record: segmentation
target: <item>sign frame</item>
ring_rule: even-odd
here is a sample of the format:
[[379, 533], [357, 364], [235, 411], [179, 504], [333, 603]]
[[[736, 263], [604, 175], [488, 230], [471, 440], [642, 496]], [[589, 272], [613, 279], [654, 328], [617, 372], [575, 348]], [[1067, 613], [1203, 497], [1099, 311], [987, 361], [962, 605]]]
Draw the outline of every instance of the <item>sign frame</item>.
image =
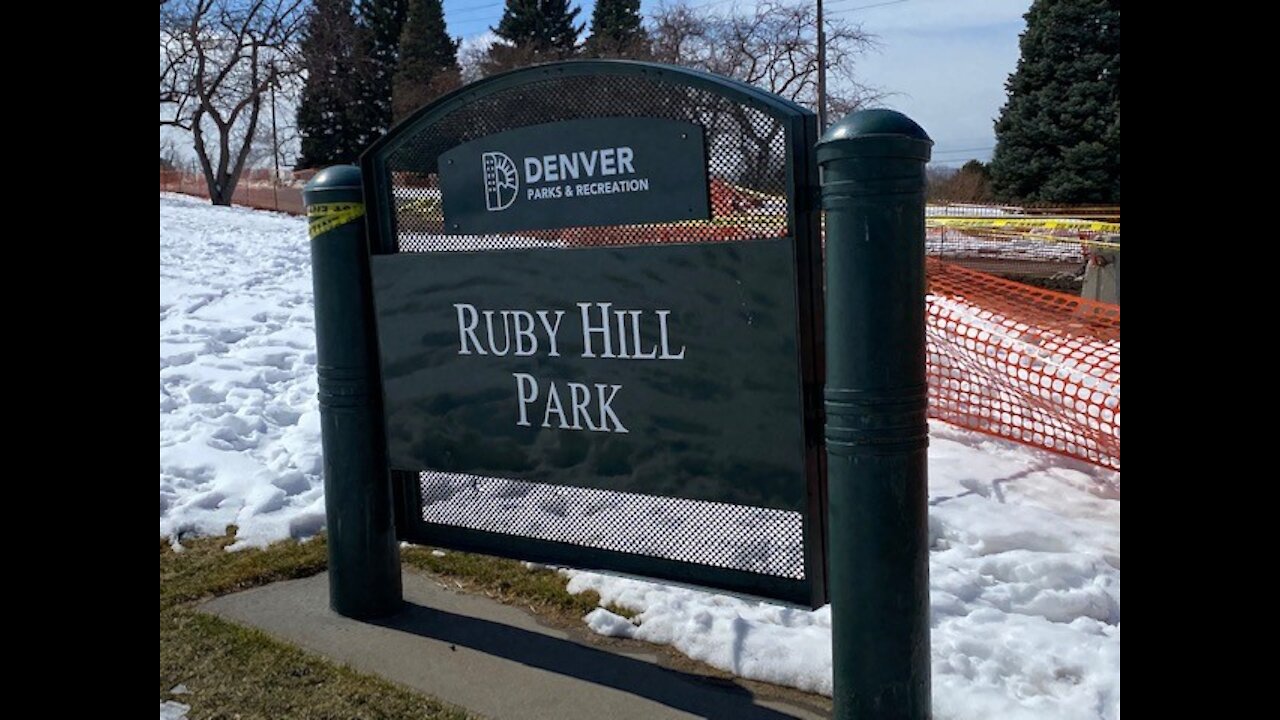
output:
[[541, 563], [614, 570], [784, 600], [813, 607], [827, 603], [827, 512], [826, 451], [823, 436], [824, 319], [818, 171], [813, 149], [818, 139], [817, 116], [799, 105], [746, 84], [687, 69], [634, 61], [582, 60], [530, 67], [481, 80], [458, 90], [419, 110], [371, 146], [361, 157], [369, 252], [372, 257], [399, 253], [391, 172], [386, 159], [406, 142], [462, 106], [531, 83], [570, 77], [635, 75], [710, 92], [773, 118], [785, 129], [786, 234], [793, 242], [804, 452], [806, 509], [804, 516], [804, 580], [800, 580], [565, 543], [456, 527], [445, 528], [420, 521], [422, 505], [416, 471], [391, 468], [396, 534], [402, 540]]

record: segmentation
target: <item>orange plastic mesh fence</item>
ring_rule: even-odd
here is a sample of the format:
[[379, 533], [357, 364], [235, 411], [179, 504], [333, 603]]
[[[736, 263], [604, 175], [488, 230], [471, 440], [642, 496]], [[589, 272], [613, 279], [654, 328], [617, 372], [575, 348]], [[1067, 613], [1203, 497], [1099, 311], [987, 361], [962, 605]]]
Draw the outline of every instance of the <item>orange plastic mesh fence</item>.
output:
[[1106, 467], [1120, 469], [1120, 307], [1008, 281], [934, 258], [928, 258], [927, 333], [930, 416], [953, 424], [1054, 451]]

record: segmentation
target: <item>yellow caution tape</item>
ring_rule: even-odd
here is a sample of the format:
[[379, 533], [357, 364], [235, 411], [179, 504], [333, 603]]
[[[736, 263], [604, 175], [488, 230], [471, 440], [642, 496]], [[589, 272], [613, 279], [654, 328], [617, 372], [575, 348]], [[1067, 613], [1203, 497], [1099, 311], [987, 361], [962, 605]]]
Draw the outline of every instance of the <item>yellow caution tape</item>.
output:
[[313, 238], [364, 216], [364, 203], [349, 202], [347, 203], [324, 203], [308, 206], [309, 236]]
[[997, 231], [979, 228], [969, 228], [960, 232], [970, 237], [982, 240], [1009, 241], [1031, 241], [1047, 243], [1067, 243], [1089, 247], [1116, 250], [1120, 249], [1120, 243], [1084, 238], [1056, 236], [1030, 232]]
[[763, 192], [752, 190], [746, 187], [725, 183], [733, 191], [754, 199], [769, 201], [779, 201], [786, 202], [786, 196], [773, 195]]
[[1068, 218], [993, 218], [936, 216], [926, 218], [927, 224], [935, 226], [956, 227], [993, 227], [1085, 230], [1099, 232], [1120, 233], [1120, 223], [1096, 221]]

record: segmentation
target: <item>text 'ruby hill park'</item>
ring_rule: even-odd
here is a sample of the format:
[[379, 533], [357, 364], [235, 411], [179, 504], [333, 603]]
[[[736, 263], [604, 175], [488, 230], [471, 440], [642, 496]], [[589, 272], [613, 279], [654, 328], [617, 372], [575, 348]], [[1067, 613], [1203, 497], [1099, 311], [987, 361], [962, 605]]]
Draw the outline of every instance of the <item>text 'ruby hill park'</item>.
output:
[[[578, 302], [582, 342], [580, 357], [590, 359], [677, 361], [685, 358], [685, 345], [673, 352], [670, 337], [670, 310], [614, 310], [609, 302]], [[566, 310], [477, 309], [473, 304], [456, 303], [460, 355], [481, 355], [530, 357], [542, 352], [548, 357], [561, 357], [560, 331]], [[613, 410], [612, 403], [623, 386], [614, 384], [565, 382], [567, 393], [554, 381], [542, 382], [528, 373], [512, 373], [515, 382], [518, 405], [516, 425], [531, 427], [538, 417], [529, 413], [531, 406], [542, 408], [541, 427], [568, 430], [623, 433], [629, 432]]]

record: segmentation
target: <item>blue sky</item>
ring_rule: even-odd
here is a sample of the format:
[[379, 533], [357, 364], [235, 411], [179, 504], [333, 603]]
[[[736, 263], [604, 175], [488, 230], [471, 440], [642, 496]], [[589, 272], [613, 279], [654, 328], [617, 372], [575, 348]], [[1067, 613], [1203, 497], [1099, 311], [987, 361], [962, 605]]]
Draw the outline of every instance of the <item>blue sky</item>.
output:
[[[1018, 36], [1024, 28], [1023, 16], [1032, 0], [908, 0], [880, 6], [889, 0], [825, 0], [828, 14], [861, 24], [864, 30], [878, 36], [881, 49], [860, 59], [858, 72], [864, 83], [895, 93], [883, 104], [908, 114], [925, 128], [935, 141], [934, 161], [955, 166], [971, 158], [989, 159], [994, 142], [993, 122], [1005, 98], [1004, 83], [1018, 60]], [[443, 0], [449, 34], [466, 38], [483, 34], [501, 18], [503, 0]], [[753, 0], [685, 0], [690, 5], [721, 11]], [[594, 0], [578, 0], [575, 4], [582, 9], [578, 21], [588, 23]], [[657, 7], [660, 0], [642, 0], [642, 15]]]

